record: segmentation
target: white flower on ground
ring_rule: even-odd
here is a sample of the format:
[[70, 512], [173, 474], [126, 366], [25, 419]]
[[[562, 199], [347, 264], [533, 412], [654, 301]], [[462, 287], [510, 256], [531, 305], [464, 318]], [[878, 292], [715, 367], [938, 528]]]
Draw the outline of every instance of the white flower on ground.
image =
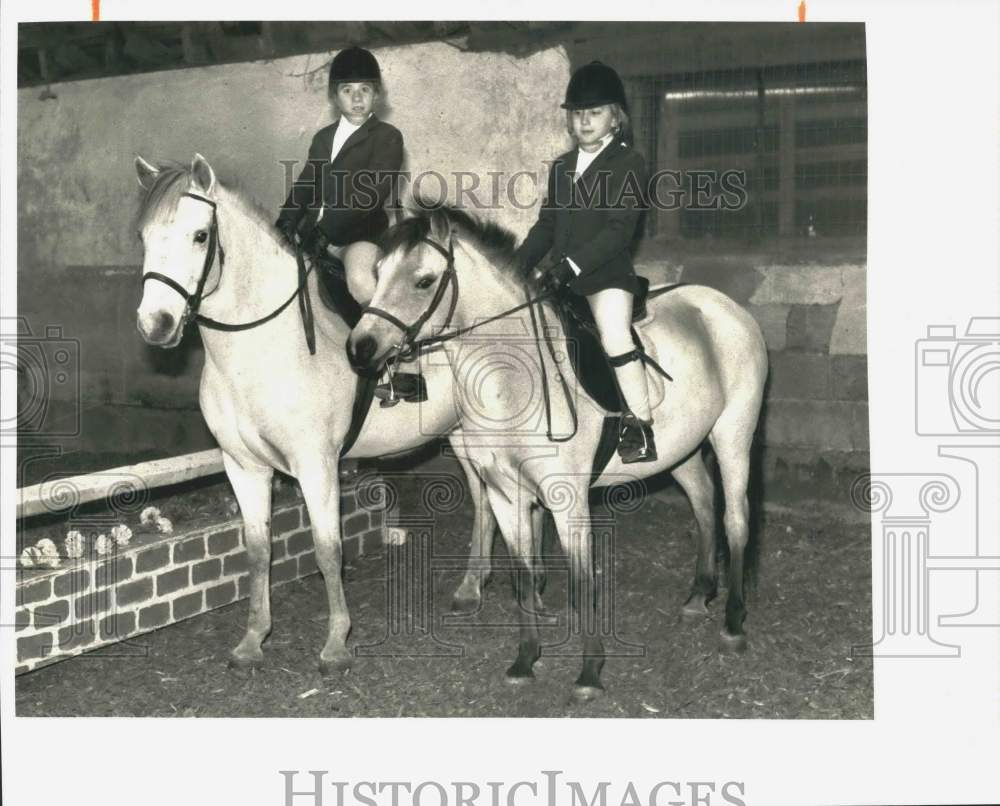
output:
[[38, 559], [40, 559], [41, 554], [35, 546], [28, 546], [23, 549], [20, 555], [20, 563], [23, 568], [31, 568], [36, 566]]
[[144, 525], [154, 525], [161, 514], [160, 510], [154, 506], [150, 506], [145, 508], [144, 508], [140, 514], [140, 523]]
[[39, 551], [40, 557], [36, 560], [36, 564], [46, 567], [53, 568], [59, 567], [61, 560], [58, 550], [54, 542], [48, 538], [43, 538], [36, 543], [36, 547]]
[[156, 526], [160, 533], [169, 534], [173, 532], [173, 526], [171, 521], [164, 517], [158, 517], [156, 520]]
[[110, 553], [115, 545], [113, 541], [105, 534], [101, 533], [94, 539], [94, 549], [97, 554], [102, 556]]
[[66, 535], [64, 542], [64, 547], [65, 555], [69, 558], [78, 558], [82, 556], [84, 551], [84, 537], [82, 533], [77, 530], [71, 530]]
[[117, 545], [122, 546], [128, 545], [133, 535], [133, 533], [129, 526], [122, 524], [114, 526], [111, 530], [111, 535]]

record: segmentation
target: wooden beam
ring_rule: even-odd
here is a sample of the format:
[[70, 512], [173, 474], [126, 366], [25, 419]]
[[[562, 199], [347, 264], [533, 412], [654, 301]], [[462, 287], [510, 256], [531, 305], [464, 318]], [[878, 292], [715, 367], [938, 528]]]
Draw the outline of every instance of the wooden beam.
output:
[[796, 155], [795, 132], [795, 96], [784, 96], [779, 101], [780, 114], [779, 173], [778, 225], [779, 235], [786, 236], [794, 234], [796, 193], [795, 188], [795, 163]]
[[18, 490], [16, 516], [20, 518], [57, 512], [139, 488], [149, 489], [174, 484], [224, 472], [221, 449], [211, 449], [201, 452], [115, 468], [96, 473], [50, 480]]
[[[678, 105], [676, 101], [669, 101], [661, 99], [656, 150], [657, 158], [656, 170], [678, 170], [682, 168], [681, 160], [679, 156]], [[655, 214], [656, 218], [655, 229], [657, 236], [670, 240], [676, 240], [680, 237], [682, 209], [688, 201], [685, 193], [671, 209], [656, 209]], [[683, 186], [676, 186], [671, 182], [660, 190], [665, 200], [672, 191], [683, 191]]]

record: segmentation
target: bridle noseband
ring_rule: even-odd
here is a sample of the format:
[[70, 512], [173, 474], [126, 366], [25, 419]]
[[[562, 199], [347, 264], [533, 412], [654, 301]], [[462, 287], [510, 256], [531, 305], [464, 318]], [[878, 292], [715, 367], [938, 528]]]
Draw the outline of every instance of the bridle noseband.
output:
[[420, 242], [431, 246], [446, 259], [446, 267], [440, 279], [434, 295], [428, 307], [412, 324], [408, 325], [388, 311], [370, 305], [362, 308], [362, 315], [370, 314], [386, 320], [402, 331], [402, 335], [396, 349], [397, 359], [403, 361], [412, 360], [422, 345], [414, 339], [440, 305], [449, 286], [452, 290], [448, 313], [442, 328], [447, 329], [454, 315], [458, 298], [458, 280], [454, 265], [454, 241], [450, 235], [447, 249], [428, 237], [421, 238]]
[[182, 330], [192, 318], [197, 316], [197, 312], [204, 296], [204, 288], [215, 259], [216, 251], [219, 255], [220, 275], [221, 283], [221, 271], [224, 267], [225, 253], [218, 236], [217, 203], [204, 196], [186, 191], [182, 195], [208, 204], [212, 210], [212, 217], [209, 233], [208, 247], [203, 267], [194, 292], [189, 292], [180, 284], [173, 279], [159, 272], [151, 271], [144, 273], [143, 284], [150, 280], [155, 280], [163, 283], [183, 297], [186, 303], [180, 326]]

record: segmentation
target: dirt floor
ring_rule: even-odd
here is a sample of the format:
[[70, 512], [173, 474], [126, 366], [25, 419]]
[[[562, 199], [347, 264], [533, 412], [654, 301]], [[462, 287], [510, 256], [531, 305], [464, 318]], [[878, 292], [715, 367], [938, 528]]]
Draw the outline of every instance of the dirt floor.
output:
[[[25, 716], [387, 716], [710, 718], [786, 718], [871, 719], [874, 711], [871, 660], [852, 656], [852, 646], [870, 643], [870, 528], [867, 522], [807, 503], [790, 508], [768, 507], [757, 530], [757, 568], [748, 594], [748, 650], [742, 655], [720, 654], [718, 640], [725, 600], [716, 599], [706, 620], [684, 624], [677, 617], [693, 575], [692, 516], [685, 500], [669, 487], [649, 496], [637, 511], [616, 516], [612, 584], [605, 697], [586, 705], [571, 704], [568, 697], [579, 667], [579, 641], [565, 637], [566, 581], [557, 547], [545, 560], [549, 571], [544, 603], [559, 623], [543, 630], [544, 648], [533, 685], [514, 688], [505, 682], [504, 671], [517, 653], [516, 609], [507, 571], [497, 571], [479, 613], [456, 617], [450, 614], [450, 597], [461, 576], [456, 559], [465, 553], [472, 514], [468, 503], [435, 519], [432, 536], [362, 557], [345, 570], [356, 658], [350, 673], [323, 679], [316, 663], [325, 636], [326, 602], [319, 575], [277, 588], [273, 596], [273, 632], [265, 647], [265, 667], [248, 675], [227, 670], [227, 654], [243, 634], [248, 605], [242, 602], [19, 677], [16, 682], [16, 713]], [[493, 557], [502, 564], [507, 555], [499, 539]]]

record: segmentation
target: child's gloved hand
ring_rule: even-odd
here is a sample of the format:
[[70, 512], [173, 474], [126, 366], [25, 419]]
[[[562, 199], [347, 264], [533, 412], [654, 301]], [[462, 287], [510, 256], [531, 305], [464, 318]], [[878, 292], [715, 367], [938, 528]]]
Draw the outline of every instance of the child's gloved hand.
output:
[[283, 240], [294, 250], [296, 246], [296, 234], [297, 228], [294, 222], [288, 219], [280, 218], [275, 222], [275, 226], [281, 235]]
[[545, 292], [554, 292], [559, 290], [576, 276], [566, 259], [564, 259], [545, 270], [536, 270], [537, 274], [537, 280]]

